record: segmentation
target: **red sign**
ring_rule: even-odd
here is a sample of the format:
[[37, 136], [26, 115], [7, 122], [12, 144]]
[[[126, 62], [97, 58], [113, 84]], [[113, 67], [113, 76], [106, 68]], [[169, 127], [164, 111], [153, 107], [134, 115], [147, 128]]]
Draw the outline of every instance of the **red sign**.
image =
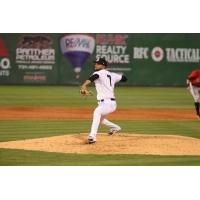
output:
[[0, 57], [8, 57], [9, 53], [8, 54], [8, 50], [5, 46], [4, 42], [2, 38], [0, 38]]
[[128, 38], [128, 35], [120, 34], [97, 34], [96, 37], [96, 45], [126, 45], [127, 43], [126, 39]]

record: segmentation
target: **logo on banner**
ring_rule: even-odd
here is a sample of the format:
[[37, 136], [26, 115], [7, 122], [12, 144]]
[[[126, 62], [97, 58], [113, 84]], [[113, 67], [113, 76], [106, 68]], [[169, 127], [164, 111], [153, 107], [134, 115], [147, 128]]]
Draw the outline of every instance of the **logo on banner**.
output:
[[68, 59], [71, 63], [74, 70], [76, 79], [79, 79], [80, 77], [80, 73], [82, 70], [84, 64], [91, 55], [93, 53], [95, 46], [95, 41], [92, 34], [88, 34], [84, 33], [85, 34], [64, 34], [64, 35], [60, 40], [60, 45], [62, 54], [63, 52], [64, 57]]
[[163, 49], [159, 47], [154, 47], [152, 50], [148, 47], [133, 47], [133, 59], [138, 59], [140, 60], [152, 58], [153, 61], [158, 62], [165, 60], [166, 62], [171, 63], [199, 63], [200, 61], [200, 48], [165, 48]]
[[72, 52], [70, 51], [75, 51], [86, 52], [90, 54], [93, 52], [95, 44], [93, 37], [86, 35], [65, 35], [61, 40], [61, 49], [63, 53]]
[[128, 35], [126, 34], [97, 34], [96, 37], [96, 58], [102, 57], [106, 59], [109, 63], [116, 64], [129, 64], [130, 62], [130, 56], [127, 51], [127, 45]]
[[163, 58], [164, 56], [164, 52], [162, 48], [158, 47], [154, 47], [152, 50], [151, 55], [152, 59], [156, 62], [160, 62]]
[[16, 55], [16, 63], [23, 64], [55, 64], [55, 49], [51, 46], [53, 46], [53, 41], [51, 37], [44, 35], [24, 35], [20, 37], [17, 44]]
[[6, 77], [10, 75], [10, 67], [11, 69], [10, 63], [10, 59], [8, 58], [9, 54], [8, 49], [6, 47], [2, 38], [0, 38], [0, 76], [4, 76]]
[[53, 47], [53, 40], [50, 36], [43, 34], [25, 34], [27, 35], [23, 35], [18, 39], [17, 43], [16, 54], [16, 62], [18, 65], [18, 69], [24, 71], [23, 80], [26, 82], [43, 82], [47, 81], [47, 76], [46, 71], [52, 71], [53, 69], [53, 64], [55, 64], [55, 50]]

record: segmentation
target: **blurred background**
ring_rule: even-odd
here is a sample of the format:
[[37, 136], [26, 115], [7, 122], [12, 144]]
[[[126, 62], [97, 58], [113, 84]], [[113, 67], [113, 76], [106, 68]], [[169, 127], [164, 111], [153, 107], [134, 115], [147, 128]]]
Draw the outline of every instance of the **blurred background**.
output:
[[128, 82], [123, 84], [131, 86], [185, 86], [185, 81], [189, 73], [194, 69], [199, 67], [200, 53], [200, 34], [180, 33], [176, 34], [164, 33], [132, 33], [94, 34], [70, 33], [66, 34], [54, 33], [48, 34], [0, 33], [0, 85], [7, 85], [77, 85], [81, 83], [93, 72], [94, 66], [93, 61], [100, 56], [106, 58], [109, 63], [108, 70], [125, 74], [128, 78]]

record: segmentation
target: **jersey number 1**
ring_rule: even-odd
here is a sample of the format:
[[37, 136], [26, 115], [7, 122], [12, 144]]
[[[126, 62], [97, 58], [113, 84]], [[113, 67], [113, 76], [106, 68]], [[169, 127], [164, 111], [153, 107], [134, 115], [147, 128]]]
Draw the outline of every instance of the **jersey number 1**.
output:
[[111, 76], [109, 75], [106, 76], [109, 78], [110, 82], [110, 86], [112, 86], [111, 83]]

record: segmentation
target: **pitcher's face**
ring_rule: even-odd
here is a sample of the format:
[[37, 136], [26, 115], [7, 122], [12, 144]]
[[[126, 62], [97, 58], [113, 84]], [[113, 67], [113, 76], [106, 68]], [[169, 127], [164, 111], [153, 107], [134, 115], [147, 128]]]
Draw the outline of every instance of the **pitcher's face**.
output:
[[95, 70], [98, 70], [105, 69], [105, 66], [101, 64], [97, 64], [96, 62], [95, 66]]

